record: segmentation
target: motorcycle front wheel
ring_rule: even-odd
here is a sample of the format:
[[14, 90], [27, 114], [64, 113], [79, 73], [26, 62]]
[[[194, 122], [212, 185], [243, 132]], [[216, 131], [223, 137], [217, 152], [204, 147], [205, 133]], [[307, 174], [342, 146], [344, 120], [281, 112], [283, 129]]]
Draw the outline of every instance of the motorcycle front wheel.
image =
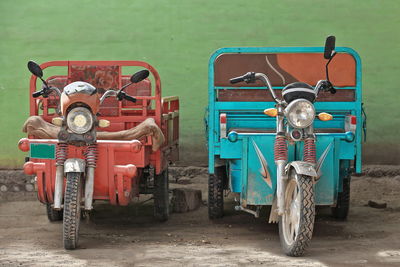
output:
[[314, 193], [313, 186], [313, 180], [309, 177], [297, 174], [294, 168], [289, 172], [285, 194], [285, 210], [279, 221], [279, 229], [280, 241], [282, 248], [286, 255], [291, 256], [302, 256], [310, 242], [312, 237], [315, 215]]
[[68, 250], [76, 249], [78, 243], [81, 212], [82, 185], [82, 174], [77, 172], [66, 173], [66, 185], [64, 201], [63, 227], [63, 238], [64, 248]]

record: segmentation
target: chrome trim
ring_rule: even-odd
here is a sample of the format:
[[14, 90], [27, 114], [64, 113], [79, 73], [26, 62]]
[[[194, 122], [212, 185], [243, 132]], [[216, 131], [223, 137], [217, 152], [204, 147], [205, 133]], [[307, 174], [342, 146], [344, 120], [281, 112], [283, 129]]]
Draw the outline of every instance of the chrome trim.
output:
[[85, 171], [86, 164], [85, 160], [77, 158], [69, 158], [71, 159], [67, 159], [64, 164], [64, 173], [75, 172], [79, 172], [84, 173]]
[[95, 168], [93, 167], [88, 167], [87, 172], [85, 184], [85, 188], [84, 197], [85, 195], [84, 202], [84, 209], [86, 210], [90, 210], [92, 209], [94, 185], [94, 174]]

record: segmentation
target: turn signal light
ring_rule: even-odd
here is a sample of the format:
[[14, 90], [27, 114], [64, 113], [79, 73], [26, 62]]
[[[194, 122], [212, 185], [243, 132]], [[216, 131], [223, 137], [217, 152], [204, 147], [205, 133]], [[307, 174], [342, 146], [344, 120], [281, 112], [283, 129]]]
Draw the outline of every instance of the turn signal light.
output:
[[110, 126], [110, 121], [102, 119], [100, 119], [98, 125], [100, 128], [105, 128]]
[[276, 117], [278, 113], [277, 109], [275, 108], [268, 108], [270, 109], [266, 109], [264, 110], [264, 114], [265, 114], [272, 117]]
[[322, 121], [328, 121], [333, 119], [333, 116], [332, 115], [328, 113], [323, 112], [319, 114], [318, 113], [318, 118]]
[[57, 126], [62, 126], [63, 120], [61, 117], [54, 117], [56, 118], [52, 118], [52, 124], [56, 125]]

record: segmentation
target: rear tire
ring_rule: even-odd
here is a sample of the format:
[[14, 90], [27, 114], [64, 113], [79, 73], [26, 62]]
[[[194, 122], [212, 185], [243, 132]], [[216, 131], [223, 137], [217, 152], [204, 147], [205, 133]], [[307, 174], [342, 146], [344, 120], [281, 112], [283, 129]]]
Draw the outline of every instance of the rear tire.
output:
[[71, 250], [76, 248], [78, 244], [79, 235], [79, 231], [81, 212], [82, 183], [81, 174], [82, 173], [75, 172], [71, 173], [66, 173], [66, 185], [64, 201], [63, 227], [63, 237], [64, 249]]
[[46, 204], [46, 211], [48, 219], [50, 222], [54, 222], [63, 220], [63, 210], [56, 210], [52, 208], [51, 204], [47, 203]]
[[295, 170], [292, 169], [287, 183], [285, 195], [285, 213], [280, 217], [279, 224], [279, 228], [280, 242], [283, 250], [286, 255], [295, 257], [302, 256], [305, 250], [308, 246], [312, 237], [315, 215], [313, 180], [309, 177], [297, 174]]
[[349, 170], [350, 165], [350, 161], [344, 160], [343, 159], [340, 163], [340, 179], [342, 179], [342, 192], [338, 193], [337, 201], [336, 206], [331, 208], [331, 212], [333, 217], [339, 220], [343, 220], [347, 219], [348, 214], [350, 205], [350, 186], [351, 176]]
[[208, 213], [209, 219], [215, 219], [222, 218], [224, 214], [224, 206], [223, 191], [224, 187], [223, 178], [220, 174], [219, 176], [217, 171], [215, 174], [211, 174], [209, 175], [208, 186]]
[[158, 221], [163, 222], [168, 220], [169, 218], [169, 187], [168, 172], [168, 168], [158, 175], [154, 174], [154, 191], [153, 195], [154, 199], [154, 216]]

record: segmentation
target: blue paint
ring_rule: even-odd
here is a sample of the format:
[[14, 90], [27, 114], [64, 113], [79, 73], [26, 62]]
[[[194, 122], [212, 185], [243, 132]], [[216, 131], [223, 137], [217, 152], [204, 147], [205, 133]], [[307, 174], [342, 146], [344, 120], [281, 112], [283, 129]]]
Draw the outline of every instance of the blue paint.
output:
[[[219, 49], [211, 57], [209, 63], [209, 74], [208, 95], [209, 99], [208, 114], [208, 136], [209, 162], [209, 172], [214, 174], [214, 166], [216, 157], [227, 161], [229, 173], [231, 191], [241, 193], [241, 202], [250, 205], [271, 205], [276, 186], [276, 168], [273, 156], [273, 147], [275, 136], [276, 119], [263, 114], [263, 109], [275, 107], [273, 102], [216, 102], [216, 89], [252, 89], [267, 90], [267, 87], [214, 87], [214, 63], [217, 57], [225, 53], [323, 53], [324, 47], [234, 47]], [[361, 172], [361, 157], [362, 125], [361, 106], [362, 100], [361, 61], [359, 56], [353, 49], [345, 47], [337, 47], [335, 52], [351, 54], [356, 61], [356, 85], [352, 87], [339, 87], [338, 90], [349, 89], [355, 90], [356, 101], [352, 102], [315, 102], [315, 108], [317, 112], [330, 112], [334, 118], [330, 121], [314, 120], [314, 128], [344, 128], [345, 114], [352, 114], [357, 116], [357, 129], [354, 137], [349, 133], [316, 133], [317, 160], [330, 143], [332, 145], [321, 168], [323, 175], [315, 186], [316, 205], [330, 205], [334, 204], [342, 185], [339, 171], [350, 159], [355, 161], [356, 172]], [[255, 141], [267, 160], [272, 181], [272, 187], [268, 186], [261, 175], [259, 160], [252, 144]], [[228, 138], [219, 139], [219, 113], [227, 113], [227, 129], [247, 129], [230, 135], [228, 130]], [[303, 144], [301, 142], [295, 145], [289, 146], [289, 160], [301, 160], [302, 156]], [[283, 87], [273, 87], [278, 90]], [[253, 130], [259, 130], [256, 134]]]

